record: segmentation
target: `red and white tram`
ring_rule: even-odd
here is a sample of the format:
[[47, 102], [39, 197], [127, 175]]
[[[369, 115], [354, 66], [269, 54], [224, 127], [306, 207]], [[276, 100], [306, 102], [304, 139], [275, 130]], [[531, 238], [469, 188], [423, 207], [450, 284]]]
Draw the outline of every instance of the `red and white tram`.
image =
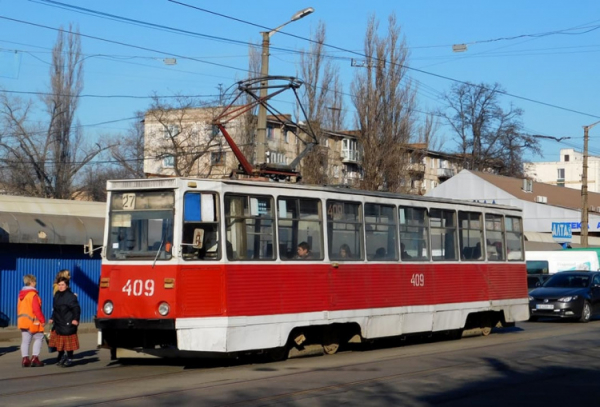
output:
[[[513, 207], [337, 188], [254, 181], [171, 178], [109, 181], [108, 209], [96, 322], [105, 345], [115, 348], [142, 349], [153, 352], [167, 348], [185, 351], [228, 353], [286, 349], [310, 343], [321, 343], [329, 354], [336, 351], [339, 343], [417, 333], [481, 328], [485, 334], [496, 324], [510, 325], [529, 317], [521, 212]], [[298, 257], [298, 246], [310, 249], [307, 257]]]

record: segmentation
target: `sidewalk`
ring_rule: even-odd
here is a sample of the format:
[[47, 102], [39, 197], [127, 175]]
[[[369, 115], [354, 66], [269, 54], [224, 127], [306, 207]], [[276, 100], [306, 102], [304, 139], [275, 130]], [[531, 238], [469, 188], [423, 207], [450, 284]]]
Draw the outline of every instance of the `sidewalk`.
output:
[[[7, 341], [14, 339], [21, 338], [21, 331], [15, 326], [11, 326], [6, 328], [0, 328], [0, 342]], [[82, 334], [83, 333], [93, 333], [98, 332], [93, 322], [91, 323], [81, 323], [78, 329], [78, 333]], [[49, 330], [49, 326], [47, 326], [47, 331]]]

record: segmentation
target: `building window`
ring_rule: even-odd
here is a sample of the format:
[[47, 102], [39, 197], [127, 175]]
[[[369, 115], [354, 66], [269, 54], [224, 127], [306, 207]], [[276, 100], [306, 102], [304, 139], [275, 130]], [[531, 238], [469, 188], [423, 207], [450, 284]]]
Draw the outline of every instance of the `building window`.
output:
[[267, 139], [272, 140], [273, 138], [273, 129], [274, 131], [273, 127], [267, 127], [266, 131], [267, 135]]
[[563, 168], [559, 168], [557, 171], [557, 182], [564, 181], [565, 177], [565, 169]]
[[175, 161], [175, 157], [172, 155], [168, 155], [163, 158], [162, 163], [163, 168], [174, 168]]
[[211, 165], [216, 166], [225, 165], [226, 161], [226, 153], [224, 152], [211, 152]]
[[569, 162], [570, 158], [570, 156], [566, 154], [565, 156], [564, 154], [564, 160], [565, 162]]
[[358, 145], [356, 140], [348, 139], [342, 139], [342, 155], [343, 159], [348, 160], [355, 161], [359, 161], [358, 150]]
[[283, 132], [283, 138], [285, 143], [289, 143], [289, 131], [284, 129]]
[[268, 154], [268, 162], [274, 164], [287, 164], [287, 158], [284, 153], [281, 153], [269, 151]]
[[163, 135], [164, 139], [168, 139], [177, 137], [179, 135], [180, 131], [180, 127], [177, 125], [165, 125], [163, 129]]

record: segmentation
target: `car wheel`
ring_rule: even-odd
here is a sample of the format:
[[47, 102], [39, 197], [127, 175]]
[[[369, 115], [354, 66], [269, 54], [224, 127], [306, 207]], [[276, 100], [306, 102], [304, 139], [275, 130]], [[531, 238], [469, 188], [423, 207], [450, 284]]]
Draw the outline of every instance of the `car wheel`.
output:
[[580, 316], [579, 322], [588, 323], [591, 317], [591, 308], [589, 302], [585, 301], [582, 309], [581, 318]]

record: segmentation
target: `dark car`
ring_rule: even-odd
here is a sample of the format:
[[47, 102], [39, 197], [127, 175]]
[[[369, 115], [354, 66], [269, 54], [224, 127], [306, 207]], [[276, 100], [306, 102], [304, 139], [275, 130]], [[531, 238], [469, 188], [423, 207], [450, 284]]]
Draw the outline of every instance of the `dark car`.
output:
[[540, 287], [529, 292], [530, 314], [532, 321], [541, 317], [577, 319], [582, 322], [588, 322], [592, 316], [600, 312], [600, 272], [578, 271], [563, 271], [553, 275]]
[[542, 286], [544, 282], [550, 278], [552, 276], [549, 274], [528, 274], [527, 276], [528, 290], [530, 292], [534, 289], [535, 289]]

